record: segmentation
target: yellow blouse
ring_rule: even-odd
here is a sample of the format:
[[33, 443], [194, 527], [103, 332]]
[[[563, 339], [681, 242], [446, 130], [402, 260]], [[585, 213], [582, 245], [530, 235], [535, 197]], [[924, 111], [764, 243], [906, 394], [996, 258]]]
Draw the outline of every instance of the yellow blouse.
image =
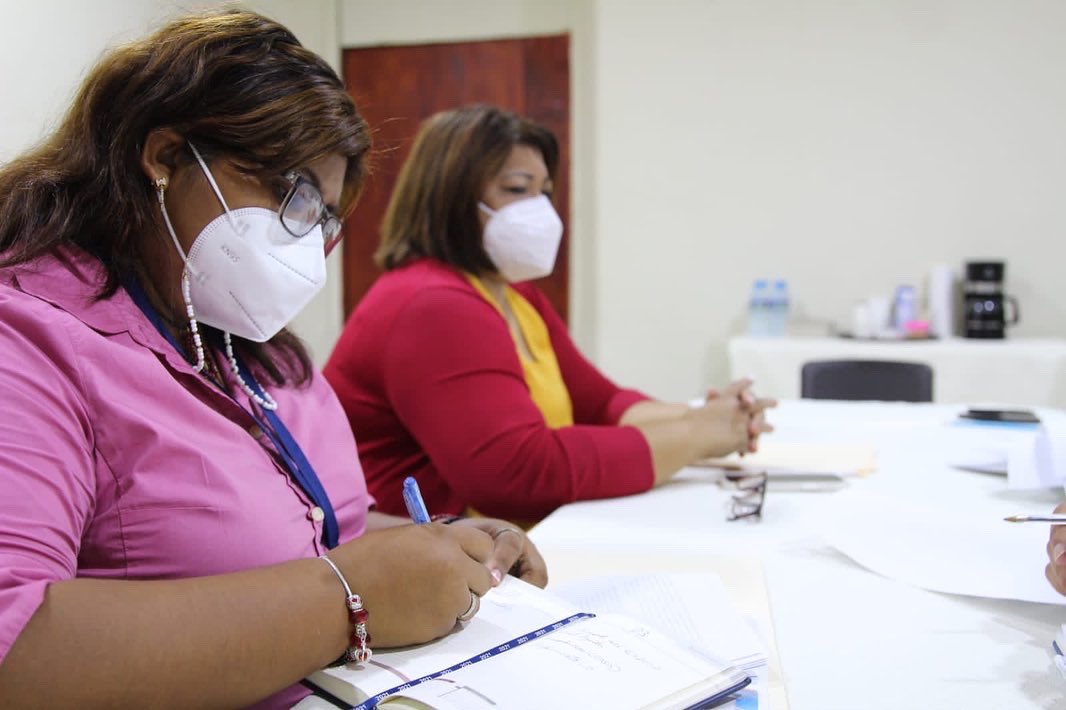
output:
[[[523, 376], [533, 401], [541, 412], [549, 427], [556, 428], [573, 425], [573, 406], [554, 352], [547, 327], [537, 310], [520, 294], [509, 286], [505, 286], [505, 297], [517, 321], [520, 333], [512, 333], [523, 372]], [[483, 298], [497, 310], [506, 323], [506, 318], [501, 308], [478, 277], [471, 274], [465, 274], [468, 280]], [[532, 359], [527, 357], [517, 342], [518, 337], [523, 339]]]

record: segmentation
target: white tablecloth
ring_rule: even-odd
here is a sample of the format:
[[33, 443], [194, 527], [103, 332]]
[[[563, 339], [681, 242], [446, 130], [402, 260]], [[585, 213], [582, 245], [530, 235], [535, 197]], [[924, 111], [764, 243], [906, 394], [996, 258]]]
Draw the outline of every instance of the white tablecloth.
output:
[[804, 363], [816, 360], [854, 359], [898, 360], [924, 362], [934, 369], [934, 402], [955, 403], [995, 403], [1066, 408], [1066, 339], [1013, 339], [1001, 341], [985, 341], [956, 338], [940, 341], [860, 341], [837, 338], [762, 338], [743, 336], [729, 339], [730, 368], [733, 380], [745, 376], [754, 378], [760, 394], [785, 398], [798, 398], [800, 394], [800, 372]]
[[[726, 522], [726, 493], [694, 472], [643, 495], [565, 505], [534, 528], [531, 534], [551, 566], [553, 556], [569, 559], [579, 553], [594, 561], [606, 555], [633, 555], [635, 568], [649, 555], [692, 557], [694, 567], [707, 554], [747, 556], [763, 562], [790, 710], [868, 710], [908, 708], [1066, 709], [1066, 681], [1052, 667], [1049, 643], [1066, 617], [1066, 606], [979, 598], [930, 592], [868, 571], [827, 545], [816, 532], [817, 510], [832, 503], [835, 494], [768, 490], [763, 520], [754, 523]], [[1006, 478], [951, 469], [949, 424], [960, 408], [941, 405], [788, 401], [770, 416], [782, 441], [868, 443], [877, 448], [879, 470], [868, 478], [852, 480], [848, 488], [875, 495], [908, 497], [952, 510], [978, 510], [989, 516], [1050, 510], [1062, 496], [1061, 490], [1024, 493], [1006, 491]], [[1046, 535], [1047, 529], [1007, 528], [1004, 532]], [[1039, 562], [1032, 574], [1042, 576]]]

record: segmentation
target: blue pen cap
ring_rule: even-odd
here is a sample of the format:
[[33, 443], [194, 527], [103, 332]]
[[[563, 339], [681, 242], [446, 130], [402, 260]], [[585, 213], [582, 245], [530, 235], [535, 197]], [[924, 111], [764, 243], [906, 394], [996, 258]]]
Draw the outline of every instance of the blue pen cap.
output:
[[402, 494], [409, 514], [413, 522], [417, 524], [424, 524], [430, 522], [430, 516], [426, 507], [416, 480], [409, 476], [404, 481]]

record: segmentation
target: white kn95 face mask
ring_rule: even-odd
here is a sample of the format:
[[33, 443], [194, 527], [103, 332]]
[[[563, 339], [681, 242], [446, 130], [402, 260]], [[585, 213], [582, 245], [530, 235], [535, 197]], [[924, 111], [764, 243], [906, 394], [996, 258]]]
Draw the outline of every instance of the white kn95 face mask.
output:
[[483, 247], [499, 272], [508, 282], [515, 283], [544, 277], [552, 272], [560, 244], [563, 231], [563, 224], [546, 194], [510, 203], [497, 210], [493, 210], [483, 203], [479, 203], [479, 208], [490, 215], [483, 232]]
[[174, 244], [184, 260], [189, 282], [189, 295], [198, 321], [255, 342], [266, 342], [287, 325], [326, 284], [324, 242], [321, 225], [316, 225], [306, 236], [294, 237], [285, 229], [277, 212], [266, 208], [252, 207], [230, 210], [211, 172], [195, 147], [190, 143], [193, 152], [225, 212], [205, 226], [185, 255], [164, 209], [164, 218]]

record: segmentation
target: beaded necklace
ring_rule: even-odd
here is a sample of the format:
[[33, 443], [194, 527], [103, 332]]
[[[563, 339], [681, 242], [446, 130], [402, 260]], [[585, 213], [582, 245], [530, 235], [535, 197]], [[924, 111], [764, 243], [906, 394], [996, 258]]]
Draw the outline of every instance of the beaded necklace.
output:
[[[224, 390], [228, 390], [229, 388], [218, 365], [217, 356], [214, 351], [204, 348], [204, 365], [200, 371], [200, 373]], [[191, 329], [188, 324], [180, 327], [180, 336], [179, 341], [183, 343], [186, 348], [185, 352], [195, 352], [195, 343]]]
[[[189, 274], [186, 266], [182, 273], [181, 288], [196, 358], [193, 366], [197, 373], [202, 372], [206, 364], [204, 348], [191, 296]], [[263, 409], [273, 411], [277, 410], [277, 402], [263, 389], [259, 387], [259, 393], [247, 383], [241, 372], [235, 356], [230, 333], [224, 331], [224, 340], [225, 354], [237, 383], [245, 393]], [[168, 183], [167, 178], [160, 178], [155, 181], [158, 200], [167, 230], [183, 262], [188, 261], [177, 237], [165, 205], [165, 193]]]

